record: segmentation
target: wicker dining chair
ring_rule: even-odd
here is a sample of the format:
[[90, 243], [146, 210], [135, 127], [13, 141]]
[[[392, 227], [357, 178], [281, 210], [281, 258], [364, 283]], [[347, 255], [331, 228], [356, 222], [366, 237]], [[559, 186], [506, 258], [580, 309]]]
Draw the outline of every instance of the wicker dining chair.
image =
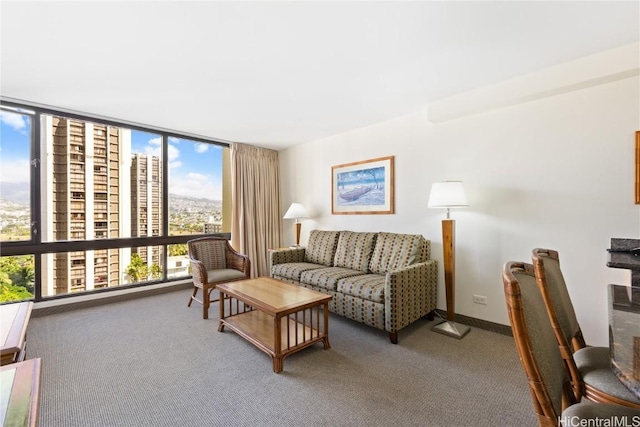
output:
[[558, 251], [547, 249], [537, 248], [532, 250], [532, 258], [537, 284], [545, 303], [545, 310], [553, 328], [560, 351], [571, 377], [571, 381], [577, 399], [585, 398], [594, 402], [613, 403], [640, 409], [640, 399], [627, 388], [617, 377], [611, 368], [610, 347], [587, 347], [560, 267]]
[[[226, 239], [218, 237], [203, 237], [187, 241], [191, 272], [193, 279], [194, 289], [188, 303], [189, 308], [194, 300], [202, 305], [203, 313], [203, 319], [208, 319], [208, 312], [211, 302], [217, 302], [218, 298], [211, 300], [211, 294], [217, 284], [246, 279], [250, 279], [250, 261], [248, 256], [239, 253], [232, 248]], [[197, 296], [199, 290], [202, 290], [202, 298]]]
[[620, 421], [625, 416], [630, 420], [640, 416], [640, 410], [620, 405], [591, 402], [578, 402], [572, 388], [569, 374], [557, 344], [554, 331], [546, 311], [543, 297], [537, 286], [533, 265], [519, 262], [509, 262], [504, 265], [502, 277], [509, 318], [518, 354], [527, 378], [539, 426], [543, 427], [577, 425], [592, 425], [605, 419]]

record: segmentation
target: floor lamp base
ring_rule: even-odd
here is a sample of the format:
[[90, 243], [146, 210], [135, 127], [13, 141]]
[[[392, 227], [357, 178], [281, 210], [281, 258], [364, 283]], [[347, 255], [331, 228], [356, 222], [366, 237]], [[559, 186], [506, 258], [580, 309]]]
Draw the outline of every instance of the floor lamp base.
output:
[[470, 327], [458, 323], [444, 320], [444, 321], [432, 327], [432, 331], [433, 331], [456, 338], [461, 339], [470, 331]]

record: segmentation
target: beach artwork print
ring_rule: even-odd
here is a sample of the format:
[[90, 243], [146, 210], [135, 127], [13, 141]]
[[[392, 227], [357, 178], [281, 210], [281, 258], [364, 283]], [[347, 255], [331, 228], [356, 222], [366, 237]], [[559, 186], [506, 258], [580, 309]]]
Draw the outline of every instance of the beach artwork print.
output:
[[393, 176], [394, 156], [389, 156], [375, 159], [339, 165], [332, 167], [332, 214], [394, 214], [393, 185]]

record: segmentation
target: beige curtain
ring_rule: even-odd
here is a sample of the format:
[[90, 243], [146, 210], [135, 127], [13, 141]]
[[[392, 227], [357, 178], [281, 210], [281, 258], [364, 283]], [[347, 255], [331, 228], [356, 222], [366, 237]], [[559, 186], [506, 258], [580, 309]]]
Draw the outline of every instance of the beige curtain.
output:
[[280, 189], [279, 178], [279, 163], [277, 151], [255, 147], [246, 144], [232, 143], [231, 148], [232, 225], [232, 237], [231, 244], [238, 251], [249, 256], [251, 263], [251, 277], [269, 276], [269, 268], [268, 249], [280, 247], [281, 231]]

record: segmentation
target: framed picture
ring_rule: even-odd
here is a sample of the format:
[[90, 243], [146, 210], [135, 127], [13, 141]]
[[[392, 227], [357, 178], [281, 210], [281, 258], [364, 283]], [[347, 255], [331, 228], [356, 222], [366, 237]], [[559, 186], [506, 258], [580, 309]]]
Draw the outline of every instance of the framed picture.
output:
[[640, 204], [640, 131], [636, 131], [635, 136], [635, 195], [635, 204]]
[[394, 156], [379, 158], [334, 166], [332, 166], [332, 214], [394, 214]]

